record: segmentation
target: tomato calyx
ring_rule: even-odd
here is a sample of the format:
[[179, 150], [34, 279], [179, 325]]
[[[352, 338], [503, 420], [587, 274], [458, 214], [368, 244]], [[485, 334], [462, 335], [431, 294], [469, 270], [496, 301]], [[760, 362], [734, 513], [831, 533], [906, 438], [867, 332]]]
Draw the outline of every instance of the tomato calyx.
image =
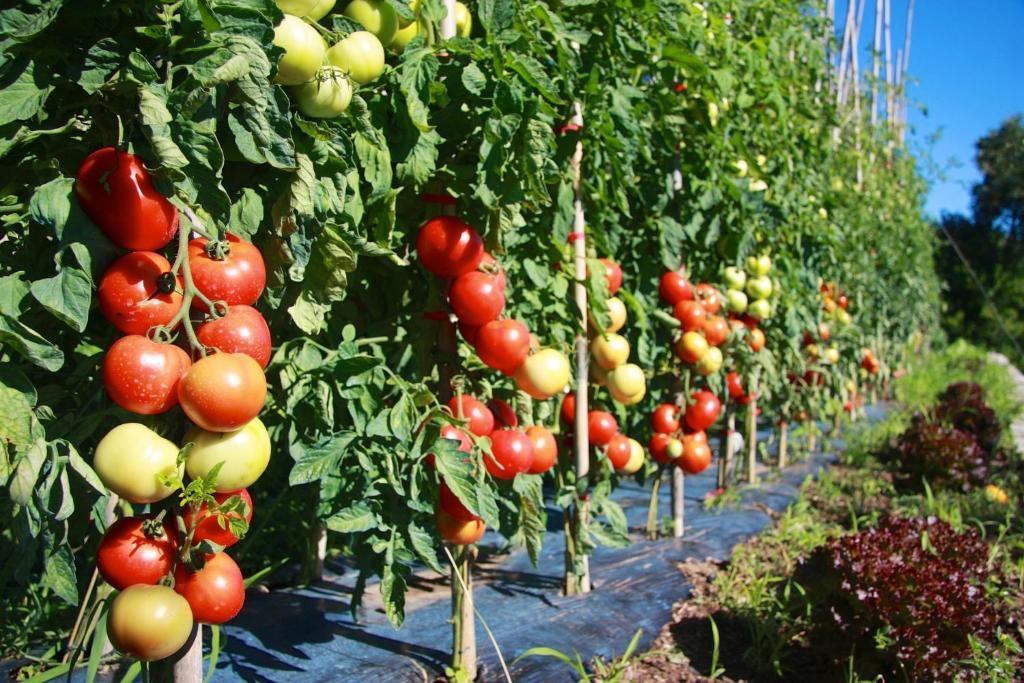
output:
[[208, 240], [204, 246], [204, 250], [207, 256], [213, 260], [218, 261], [223, 261], [227, 259], [231, 252], [230, 243], [226, 240]]

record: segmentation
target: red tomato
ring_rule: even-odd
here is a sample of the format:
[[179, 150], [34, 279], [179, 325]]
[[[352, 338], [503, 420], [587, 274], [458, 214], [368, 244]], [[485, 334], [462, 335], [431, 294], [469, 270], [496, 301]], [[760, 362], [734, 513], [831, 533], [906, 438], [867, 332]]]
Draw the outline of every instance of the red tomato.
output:
[[103, 275], [99, 283], [98, 296], [102, 313], [120, 332], [127, 334], [145, 334], [151, 327], [168, 323], [182, 307], [182, 281], [170, 274], [171, 265], [162, 255], [147, 251], [137, 251], [125, 255], [113, 262]]
[[420, 261], [426, 269], [437, 277], [446, 278], [454, 278], [475, 270], [479, 267], [483, 259], [484, 251], [483, 241], [478, 233], [471, 227], [456, 217], [440, 216], [427, 221], [421, 228], [417, 238], [417, 251]]
[[[264, 288], [266, 281], [265, 264], [259, 249], [250, 243], [242, 241], [235, 235], [227, 234], [229, 253], [223, 260], [216, 260], [206, 252], [207, 242], [206, 238], [197, 238], [190, 241], [188, 247], [188, 255], [193, 281], [197, 289], [213, 301], [223, 300], [230, 306], [243, 304], [252, 305], [257, 301]], [[206, 305], [196, 298], [192, 305], [199, 310], [206, 311]]]
[[477, 271], [473, 271], [457, 277], [449, 292], [449, 302], [457, 318], [468, 325], [481, 326], [498, 318], [505, 305], [505, 298], [496, 277]]
[[533, 446], [531, 439], [521, 431], [509, 429], [502, 429], [491, 432], [492, 457], [484, 456], [485, 467], [494, 478], [507, 480], [514, 479], [517, 474], [527, 472], [531, 467], [534, 459]]
[[590, 411], [588, 414], [588, 429], [590, 446], [606, 446], [618, 431], [617, 421], [610, 413], [603, 411]]
[[563, 422], [569, 424], [573, 424], [575, 420], [575, 413], [576, 395], [573, 391], [573, 393], [566, 394], [561, 405], [560, 416]]
[[493, 398], [488, 403], [488, 408], [494, 416], [496, 425], [505, 428], [514, 428], [518, 427], [518, 418], [515, 412], [507, 402], [501, 399]]
[[680, 321], [684, 332], [698, 331], [702, 330], [707, 320], [707, 314], [703, 307], [699, 302], [692, 300], [683, 300], [674, 305], [673, 315]]
[[670, 434], [680, 430], [680, 425], [679, 414], [680, 410], [678, 406], [666, 403], [658, 406], [653, 413], [651, 418], [652, 426], [655, 432], [659, 433]]
[[623, 468], [628, 462], [633, 449], [627, 436], [617, 433], [612, 436], [607, 445], [605, 450], [605, 454], [614, 469], [618, 470]]
[[219, 552], [207, 558], [204, 567], [196, 572], [191, 572], [182, 564], [177, 565], [174, 572], [175, 585], [173, 589], [188, 601], [195, 621], [210, 624], [222, 624], [234, 618], [242, 608], [245, 598], [244, 579], [238, 566], [232, 558], [225, 553]]
[[692, 394], [693, 403], [686, 408], [684, 419], [687, 426], [694, 431], [704, 431], [718, 419], [721, 405], [719, 399], [713, 394], [706, 390], [699, 390]]
[[111, 241], [120, 247], [135, 251], [153, 251], [165, 247], [178, 230], [178, 214], [176, 208], [154, 187], [151, 177], [138, 156], [107, 146], [93, 152], [83, 162], [76, 177], [75, 192], [81, 207]]
[[257, 362], [247, 355], [239, 353], [217, 353], [206, 357], [195, 363], [178, 385], [178, 398], [183, 410], [190, 420], [204, 430], [219, 432], [233, 431], [241, 428], [258, 415], [265, 403], [267, 390], [266, 380], [262, 369]]
[[509, 375], [513, 374], [527, 357], [530, 349], [530, 333], [528, 328], [517, 320], [493, 320], [480, 327], [474, 345], [476, 352], [485, 365]]
[[447, 405], [456, 418], [467, 420], [469, 431], [478, 436], [489, 436], [494, 429], [495, 420], [493, 415], [486, 405], [475, 398], [466, 394], [461, 394], [461, 401], [462, 416], [459, 413], [459, 402], [457, 396], [451, 398]]
[[117, 340], [108, 351], [104, 359], [102, 373], [104, 387], [112, 400], [126, 410], [140, 414], [149, 415], [165, 412], [178, 404], [177, 388], [180, 380], [191, 367], [191, 360], [184, 350], [174, 345], [157, 343], [142, 335], [128, 335]]
[[735, 399], [741, 398], [745, 395], [745, 391], [743, 387], [739, 376], [737, 372], [733, 371], [728, 373], [726, 378], [729, 396]]
[[667, 434], [661, 433], [655, 433], [650, 439], [648, 445], [648, 449], [655, 460], [660, 463], [664, 464], [670, 461], [666, 451], [669, 443], [673, 438]]
[[466, 522], [454, 518], [438, 506], [435, 510], [435, 518], [438, 531], [443, 540], [454, 545], [467, 545], [479, 541], [486, 529], [485, 523], [479, 519]]
[[479, 334], [480, 326], [469, 325], [459, 320], [458, 326], [459, 332], [466, 341], [472, 345], [475, 345]]
[[170, 571], [175, 558], [176, 546], [172, 530], [168, 524], [155, 522], [152, 515], [141, 517], [126, 517], [116, 521], [106, 531], [97, 550], [97, 568], [102, 577], [117, 590], [122, 590], [132, 585], [141, 584], [155, 585]]
[[202, 344], [226, 353], [243, 353], [251, 357], [264, 368], [268, 365], [271, 355], [271, 337], [269, 328], [264, 318], [256, 309], [244, 304], [230, 306], [227, 314], [221, 318], [200, 324], [196, 329], [197, 337]]
[[764, 348], [766, 341], [764, 333], [759, 328], [754, 328], [750, 330], [748, 338], [748, 346], [755, 352], [757, 352]]
[[485, 250], [478, 269], [482, 272], [494, 275], [497, 280], [499, 288], [504, 292], [507, 284], [505, 270], [497, 260], [488, 252]]
[[441, 481], [439, 489], [440, 493], [439, 498], [439, 507], [452, 517], [460, 521], [467, 522], [481, 519], [477, 515], [473, 514], [458, 498], [450, 489], [443, 480]]
[[[710, 448], [707, 442], [706, 434], [702, 432], [690, 435], [683, 435], [683, 455], [676, 460], [676, 465], [688, 474], [695, 475], [705, 470], [710, 464], [712, 457]], [[704, 437], [699, 439], [698, 434]]]
[[605, 266], [609, 295], [614, 296], [621, 287], [623, 280], [623, 276], [621, 268], [616, 262], [606, 258], [600, 258], [600, 262]]
[[533, 461], [528, 472], [532, 474], [542, 474], [552, 468], [557, 458], [557, 444], [554, 436], [550, 430], [541, 426], [531, 426], [525, 431], [533, 446]]
[[722, 302], [720, 293], [713, 285], [706, 283], [701, 283], [696, 286], [696, 297], [701, 303], [708, 314], [713, 315], [717, 314], [721, 307]]
[[724, 343], [728, 339], [730, 328], [726, 320], [718, 315], [707, 318], [703, 328], [704, 335], [708, 342], [712, 346], [719, 346]]
[[675, 271], [668, 271], [662, 275], [659, 284], [659, 296], [667, 303], [674, 306], [681, 301], [694, 299], [695, 295], [693, 287], [682, 273]]
[[845, 295], [840, 295], [837, 299], [837, 303], [840, 308], [845, 310], [848, 309], [849, 303], [848, 297]]
[[[242, 518], [237, 512], [218, 514], [209, 510], [205, 502], [199, 509], [193, 539], [194, 544], [207, 540], [227, 548], [241, 540], [233, 534], [228, 526], [228, 518]], [[235, 491], [214, 493], [213, 497], [220, 506], [234, 496], [240, 497], [245, 504], [246, 508], [244, 518], [247, 523], [251, 522], [253, 514], [253, 505], [251, 496], [245, 488]], [[183, 510], [183, 517], [186, 528], [191, 527], [193, 522], [192, 507], [186, 506]]]

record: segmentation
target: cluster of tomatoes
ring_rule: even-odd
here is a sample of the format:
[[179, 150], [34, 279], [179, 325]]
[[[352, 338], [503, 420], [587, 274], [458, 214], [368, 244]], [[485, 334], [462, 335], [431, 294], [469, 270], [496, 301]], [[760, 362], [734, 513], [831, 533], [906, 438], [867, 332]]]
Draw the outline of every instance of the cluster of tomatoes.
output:
[[[644, 447], [637, 441], [621, 433], [616, 418], [607, 411], [596, 409], [588, 411], [587, 418], [588, 441], [592, 447], [603, 450], [604, 455], [615, 470], [627, 474], [632, 474], [640, 470], [644, 463]], [[563, 423], [570, 427], [575, 424], [576, 414], [576, 405], [575, 394], [567, 394], [563, 402], [560, 414]]]
[[690, 403], [685, 408], [667, 403], [659, 405], [652, 414], [651, 422], [654, 432], [648, 446], [653, 458], [661, 464], [673, 463], [687, 474], [699, 474], [711, 464], [712, 455], [706, 430], [713, 425], [718, 418], [721, 410], [721, 402], [712, 392], [703, 389], [693, 392]]
[[[516, 320], [500, 318], [505, 305], [506, 278], [504, 271], [494, 257], [485, 251], [482, 238], [471, 226], [453, 216], [440, 216], [426, 221], [417, 237], [417, 254], [426, 271], [449, 282], [448, 302], [462, 336], [474, 349], [483, 364], [514, 379], [517, 388], [536, 399], [543, 400], [562, 392], [569, 383], [569, 360], [555, 348], [539, 349], [539, 342], [524, 324]], [[538, 425], [520, 431], [515, 411], [502, 400], [491, 400], [491, 408], [469, 394], [458, 394], [447, 405], [454, 416], [465, 423], [469, 433], [453, 425], [443, 425], [440, 436], [459, 442], [459, 449], [470, 454], [473, 446], [471, 435], [490, 439], [490, 453], [484, 456], [485, 467], [493, 478], [512, 481], [520, 473], [540, 474], [549, 470], [557, 458], [557, 445], [551, 431]], [[454, 544], [474, 543], [485, 531], [484, 522], [470, 510], [441, 481], [441, 494], [436, 511], [437, 527], [443, 539]]]
[[849, 312], [849, 297], [839, 288], [835, 282], [830, 281], [820, 284], [820, 290], [823, 301], [823, 308], [828, 315], [841, 325], [849, 325], [852, 321], [852, 316]]
[[[191, 446], [179, 457], [179, 446], [138, 421], [123, 423], [110, 430], [97, 445], [93, 467], [107, 488], [129, 504], [153, 505], [169, 499], [182, 483], [183, 474], [212, 483], [214, 495], [199, 498], [181, 510], [169, 505], [152, 514], [126, 517], [112, 524], [101, 541], [96, 563], [101, 576], [120, 592], [111, 605], [107, 624], [111, 640], [119, 649], [146, 661], [165, 658], [184, 645], [194, 621], [217, 624], [232, 619], [243, 606], [244, 590], [241, 570], [222, 549], [237, 541], [253, 511], [247, 488], [262, 474], [270, 459], [270, 439], [258, 417], [268, 392], [263, 367], [269, 362], [271, 345], [269, 327], [254, 307], [267, 279], [262, 257], [256, 247], [232, 237], [227, 243], [193, 238], [172, 265], [159, 253], [178, 232], [178, 210], [153, 187], [152, 179], [137, 156], [110, 147], [89, 155], [80, 168], [74, 189], [82, 209], [115, 245], [131, 251], [114, 262], [101, 278], [98, 295], [103, 316], [124, 335], [111, 346], [103, 361], [102, 380], [111, 399], [127, 411], [144, 416], [165, 413], [178, 405], [193, 425], [182, 441]], [[182, 326], [186, 329], [194, 355], [171, 342]]]
[[646, 394], [646, 378], [642, 369], [636, 364], [627, 362], [630, 352], [630, 346], [628, 340], [617, 332], [625, 325], [627, 317], [626, 305], [615, 295], [622, 285], [623, 277], [620, 266], [609, 259], [600, 259], [606, 270], [609, 297], [606, 301], [609, 323], [603, 330], [597, 330], [598, 326], [594, 320], [590, 321], [592, 336], [589, 348], [592, 356], [591, 373], [598, 384], [606, 387], [614, 400], [625, 405], [633, 405], [641, 401]]
[[695, 288], [681, 271], [666, 271], [659, 281], [659, 296], [673, 308], [673, 314], [680, 323], [682, 334], [675, 343], [676, 354], [683, 362], [693, 366], [701, 376], [712, 376], [721, 369], [724, 359], [720, 346], [729, 339], [730, 327], [726, 319], [718, 314], [722, 306], [722, 299], [717, 289], [712, 284], [700, 283]]
[[876, 375], [879, 373], [881, 366], [880, 362], [875, 355], [872, 349], [868, 348], [863, 348], [862, 353], [861, 368], [866, 371], [870, 375]]
[[[418, 0], [413, 0], [410, 6], [415, 15], [413, 21], [403, 21], [386, 0], [351, 0], [342, 11], [344, 15], [362, 25], [366, 29], [350, 33], [329, 47], [321, 34], [326, 30], [314, 25], [330, 15], [336, 0], [277, 0], [277, 5], [286, 14], [275, 29], [274, 44], [285, 51], [279, 62], [275, 82], [288, 87], [302, 114], [312, 118], [333, 118], [342, 114], [350, 105], [353, 94], [353, 84], [365, 86], [377, 80], [385, 69], [385, 47], [400, 54], [412, 39], [421, 32]], [[465, 4], [457, 1], [455, 9], [457, 35], [468, 37], [472, 30], [472, 18]]]

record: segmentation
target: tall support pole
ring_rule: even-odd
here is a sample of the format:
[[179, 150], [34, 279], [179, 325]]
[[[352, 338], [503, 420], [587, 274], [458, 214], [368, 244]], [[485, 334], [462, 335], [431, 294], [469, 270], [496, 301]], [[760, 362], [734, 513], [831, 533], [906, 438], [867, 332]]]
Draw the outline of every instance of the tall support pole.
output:
[[779, 422], [779, 428], [778, 437], [779, 441], [778, 452], [778, 465], [779, 469], [784, 469], [788, 463], [788, 423], [785, 419]]
[[883, 15], [884, 48], [885, 62], [886, 104], [886, 118], [891, 126], [892, 120], [894, 104], [893, 97], [893, 82], [894, 76], [893, 71], [892, 52], [891, 29], [890, 21], [891, 9], [891, 0], [882, 0], [884, 8]]
[[758, 482], [756, 457], [757, 453], [757, 399], [753, 398], [747, 407], [747, 446], [746, 479], [747, 483], [752, 485]]
[[[575, 342], [576, 348], [576, 387], [574, 437], [576, 480], [580, 482], [586, 480], [589, 474], [588, 384], [589, 378], [589, 347], [587, 337], [587, 294], [585, 285], [586, 258], [585, 221], [582, 197], [582, 170], [583, 148], [582, 141], [578, 140], [571, 163], [573, 175], [574, 205], [574, 215], [573, 232], [576, 280], [574, 288], [575, 299], [580, 315], [580, 325]], [[567, 546], [565, 591], [567, 595], [590, 592], [591, 586], [589, 567], [589, 559], [585, 554], [579, 557], [570, 557], [569, 549], [571, 540], [566, 538]], [[586, 528], [590, 508], [584, 499], [574, 509], [575, 523], [572, 528], [576, 537]], [[574, 105], [573, 123], [579, 131], [583, 125], [582, 106], [577, 101]]]
[[150, 682], [155, 683], [201, 683], [203, 679], [202, 634], [202, 624], [195, 623], [188, 641], [179, 651], [170, 657], [152, 663], [150, 670]]
[[909, 0], [908, 4], [904, 45], [902, 53], [903, 57], [901, 65], [900, 86], [900, 103], [898, 107], [897, 115], [899, 124], [898, 129], [899, 139], [902, 144], [905, 136], [906, 122], [907, 96], [906, 93], [910, 56], [913, 19], [913, 15], [915, 0]]
[[735, 430], [735, 425], [736, 421], [735, 412], [727, 406], [726, 411], [726, 425], [723, 432], [717, 477], [717, 487], [722, 490], [727, 486], [729, 470], [731, 465], [733, 441], [732, 436]]
[[879, 81], [881, 74], [881, 51], [882, 29], [883, 6], [884, 0], [875, 0], [875, 10], [874, 37], [872, 53], [872, 61], [871, 110], [870, 119], [873, 131], [878, 119], [878, 111]]
[[673, 534], [675, 538], [681, 538], [684, 534], [684, 502], [685, 478], [683, 470], [673, 463], [672, 468], [672, 500], [673, 522]]

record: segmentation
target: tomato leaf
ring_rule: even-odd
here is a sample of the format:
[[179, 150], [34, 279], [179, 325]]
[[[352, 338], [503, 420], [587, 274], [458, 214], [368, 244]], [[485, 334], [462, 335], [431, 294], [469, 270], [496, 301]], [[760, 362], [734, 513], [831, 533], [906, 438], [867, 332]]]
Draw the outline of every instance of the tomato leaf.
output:
[[436, 572], [443, 575], [447, 572], [442, 565], [438, 562], [437, 555], [437, 551], [433, 537], [430, 533], [414, 522], [410, 522], [407, 528], [407, 532], [410, 543], [416, 554], [422, 562]]
[[325, 523], [328, 529], [341, 533], [351, 533], [367, 531], [380, 527], [381, 522], [380, 518], [364, 503], [360, 502], [336, 512], [326, 519]]
[[9, 490], [12, 501], [18, 505], [27, 506], [31, 504], [37, 480], [48, 455], [48, 450], [45, 442], [40, 439], [35, 441], [17, 461], [14, 476], [10, 483]]
[[50, 554], [44, 564], [44, 569], [40, 584], [53, 590], [56, 595], [70, 605], [77, 605], [79, 600], [75, 567], [70, 549], [66, 547], [60, 547]]
[[37, 77], [35, 70], [35, 62], [20, 59], [7, 69], [0, 81], [0, 126], [19, 120], [28, 120], [39, 112], [52, 89], [46, 82], [46, 77], [41, 74]]
[[37, 396], [35, 389], [27, 377], [13, 364], [0, 364], [0, 439], [20, 449], [29, 446], [35, 439], [38, 426], [32, 410], [36, 404]]
[[9, 346], [32, 363], [49, 371], [56, 371], [64, 365], [64, 354], [60, 349], [20, 322], [3, 313], [0, 317], [0, 342]]
[[326, 475], [336, 471], [347, 447], [355, 440], [356, 436], [353, 432], [340, 432], [329, 441], [321, 446], [307, 450], [296, 460], [289, 477], [289, 484], [294, 486], [318, 481]]
[[55, 277], [34, 281], [31, 286], [31, 293], [39, 303], [57, 318], [78, 332], [83, 332], [88, 321], [92, 290], [90, 277], [83, 271], [77, 268], [65, 267]]
[[409, 571], [408, 567], [397, 563], [389, 563], [384, 565], [381, 574], [380, 589], [386, 615], [388, 619], [395, 628], [399, 628], [403, 624], [405, 616], [405, 594], [407, 587], [405, 576]]

